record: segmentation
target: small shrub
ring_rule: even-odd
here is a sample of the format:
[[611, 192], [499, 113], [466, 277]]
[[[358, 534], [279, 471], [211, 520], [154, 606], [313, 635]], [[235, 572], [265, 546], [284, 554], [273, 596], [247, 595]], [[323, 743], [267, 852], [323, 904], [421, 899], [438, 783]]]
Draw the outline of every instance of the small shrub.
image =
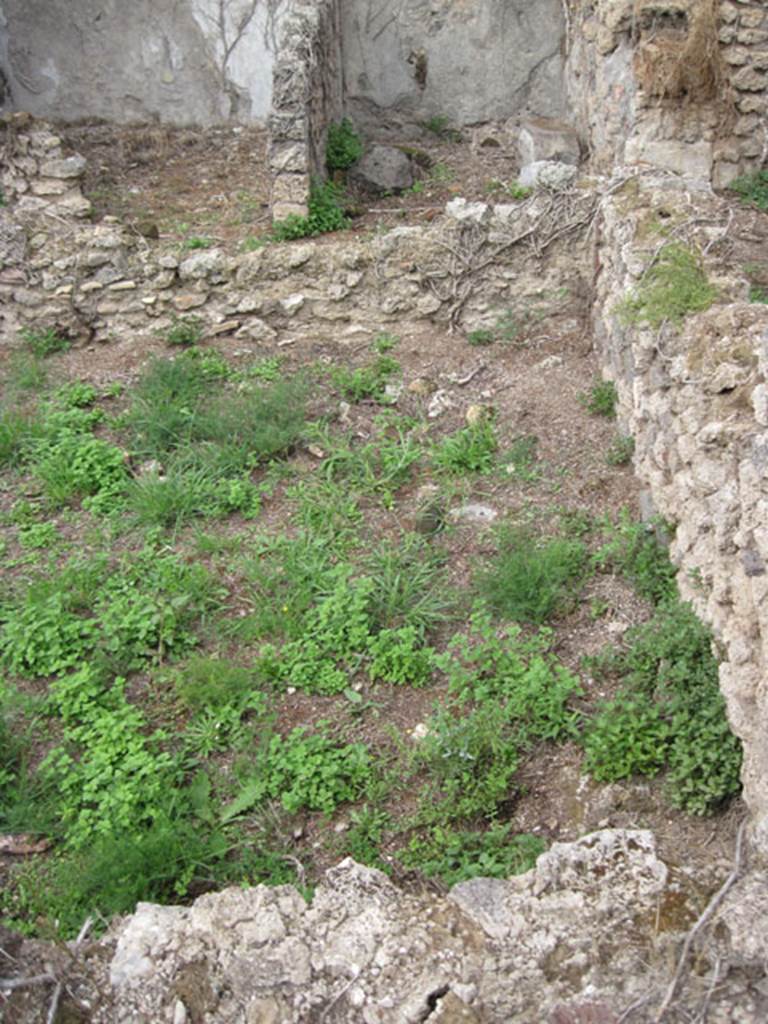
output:
[[763, 211], [768, 211], [768, 170], [760, 170], [748, 175], [743, 176], [734, 180], [729, 187], [731, 191], [735, 192], [744, 203], [754, 206]]
[[21, 331], [21, 336], [32, 355], [37, 358], [44, 358], [53, 354], [67, 351], [70, 347], [70, 341], [54, 328], [28, 328]]
[[201, 340], [203, 329], [203, 323], [202, 318], [192, 315], [182, 317], [173, 316], [171, 325], [165, 333], [165, 340], [169, 345], [182, 346], [191, 346], [196, 344]]
[[340, 171], [346, 171], [363, 156], [363, 144], [349, 119], [345, 118], [340, 122], [329, 124], [326, 146], [326, 165], [329, 172]]
[[616, 414], [616, 404], [619, 397], [614, 383], [610, 381], [596, 381], [592, 386], [589, 392], [580, 396], [580, 401], [590, 414], [607, 418], [614, 418]]
[[656, 330], [667, 321], [678, 328], [689, 314], [707, 310], [717, 298], [717, 290], [708, 282], [699, 254], [680, 243], [668, 243], [661, 250], [636, 287], [635, 292], [624, 300], [616, 310], [620, 317], [625, 323], [646, 324]]
[[567, 607], [573, 600], [578, 581], [587, 569], [587, 551], [581, 541], [561, 538], [541, 539], [524, 527], [506, 527], [499, 532], [499, 550], [494, 560], [478, 574], [477, 587], [496, 615], [507, 620], [522, 622], [542, 623]]

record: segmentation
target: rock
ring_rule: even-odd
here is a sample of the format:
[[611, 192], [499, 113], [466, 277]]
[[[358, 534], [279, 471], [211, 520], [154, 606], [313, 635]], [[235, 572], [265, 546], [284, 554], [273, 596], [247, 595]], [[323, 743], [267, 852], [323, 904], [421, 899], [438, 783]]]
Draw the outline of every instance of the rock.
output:
[[446, 995], [438, 1000], [434, 1012], [429, 1015], [429, 1020], [435, 1024], [481, 1024], [481, 1018], [462, 1000], [451, 990]]
[[198, 280], [219, 275], [225, 269], [225, 255], [221, 250], [214, 248], [193, 253], [182, 260], [178, 268], [179, 277], [183, 280]]
[[287, 316], [292, 317], [303, 307], [305, 300], [304, 294], [299, 293], [293, 293], [280, 301], [280, 307]]
[[41, 162], [40, 171], [42, 175], [54, 178], [67, 179], [80, 177], [84, 172], [88, 163], [85, 158], [79, 155], [75, 155], [65, 158], [53, 159]]
[[428, 418], [433, 419], [438, 417], [456, 405], [456, 402], [450, 393], [442, 389], [438, 389], [433, 395], [428, 405], [427, 412]]
[[522, 167], [540, 161], [550, 161], [577, 166], [580, 159], [580, 143], [575, 129], [565, 123], [546, 119], [533, 119], [523, 123], [518, 133], [518, 153]]
[[536, 161], [522, 167], [518, 177], [518, 183], [524, 187], [541, 187], [556, 191], [562, 190], [572, 185], [578, 174], [577, 168], [571, 165], [554, 161]]
[[378, 144], [371, 147], [349, 172], [350, 179], [370, 191], [377, 192], [400, 192], [415, 183], [412, 160], [400, 148]]
[[457, 197], [446, 204], [445, 215], [461, 223], [468, 222], [479, 224], [484, 224], [490, 219], [491, 211], [488, 203], [478, 202], [470, 202], [462, 197]]
[[468, 503], [450, 511], [448, 516], [452, 519], [480, 524], [489, 524], [495, 521], [498, 517], [497, 511], [491, 507], [480, 503]]
[[482, 423], [492, 421], [496, 412], [492, 406], [477, 404], [472, 404], [467, 409], [465, 415], [465, 421], [470, 426], [476, 426]]

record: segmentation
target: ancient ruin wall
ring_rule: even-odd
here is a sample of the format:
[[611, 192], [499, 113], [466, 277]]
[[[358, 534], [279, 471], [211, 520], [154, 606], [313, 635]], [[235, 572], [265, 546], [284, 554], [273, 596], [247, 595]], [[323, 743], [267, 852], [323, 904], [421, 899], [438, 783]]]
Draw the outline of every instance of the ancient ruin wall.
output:
[[0, 113], [27, 111], [39, 116], [67, 120], [98, 116], [117, 122], [160, 120], [167, 123], [208, 125], [228, 120], [247, 122], [266, 119], [271, 104], [273, 63], [280, 18], [289, 0], [131, 0], [0, 0]]
[[[744, 798], [751, 812], [754, 837], [763, 853], [768, 853], [768, 692], [768, 528], [768, 307], [746, 301], [746, 282], [718, 275], [717, 246], [727, 243], [729, 212], [725, 203], [706, 193], [684, 192], [674, 177], [639, 177], [604, 205], [598, 265], [595, 335], [602, 363], [618, 385], [622, 423], [635, 439], [635, 472], [647, 486], [657, 511], [675, 526], [671, 549], [682, 594], [712, 628], [722, 656], [720, 679], [731, 725], [744, 747]], [[721, 295], [711, 310], [688, 319], [684, 327], [627, 325], [617, 313], [663, 244], [648, 227], [673, 210], [675, 226], [689, 221], [696, 227], [677, 237], [708, 253], [705, 264]]]
[[589, 149], [594, 167], [606, 171], [616, 164], [646, 164], [692, 176], [722, 188], [737, 176], [760, 167], [768, 154], [768, 9], [762, 0], [604, 0], [583, 4], [570, 1], [569, 10], [569, 50], [566, 73], [570, 109]]

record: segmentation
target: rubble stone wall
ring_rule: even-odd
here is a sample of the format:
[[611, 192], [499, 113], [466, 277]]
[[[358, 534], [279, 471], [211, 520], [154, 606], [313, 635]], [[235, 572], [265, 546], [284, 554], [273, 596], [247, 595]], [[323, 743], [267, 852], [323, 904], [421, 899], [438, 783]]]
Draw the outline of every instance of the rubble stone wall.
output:
[[762, 0], [596, 0], [592, 3], [571, 3], [566, 79], [572, 116], [585, 137], [595, 168], [605, 170], [616, 164], [648, 164], [694, 177], [722, 188], [739, 175], [759, 168], [768, 156], [768, 8]]
[[[669, 178], [637, 179], [630, 193], [610, 198], [604, 205], [595, 309], [595, 336], [603, 365], [617, 383], [623, 427], [635, 438], [635, 472], [647, 487], [657, 511], [675, 526], [671, 549], [681, 593], [712, 628], [722, 656], [720, 679], [731, 725], [744, 747], [744, 798], [751, 812], [754, 838], [765, 855], [768, 850], [768, 522], [768, 306], [746, 302], [746, 282], [718, 278], [717, 245], [724, 238], [729, 218], [725, 204], [710, 194], [681, 191], [679, 181]], [[679, 222], [689, 216], [701, 224], [691, 242], [709, 255], [706, 260], [710, 278], [718, 284], [721, 299], [709, 311], [688, 318], [679, 330], [667, 325], [657, 329], [622, 323], [616, 309], [633, 290], [661, 243], [647, 228], [660, 211], [675, 209]]]

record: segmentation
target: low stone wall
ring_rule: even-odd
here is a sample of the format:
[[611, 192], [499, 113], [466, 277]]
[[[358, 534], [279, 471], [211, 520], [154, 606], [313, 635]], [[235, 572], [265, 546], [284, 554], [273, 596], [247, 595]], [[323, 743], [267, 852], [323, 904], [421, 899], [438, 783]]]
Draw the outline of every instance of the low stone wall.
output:
[[271, 208], [274, 219], [281, 219], [291, 214], [305, 215], [312, 178], [325, 178], [325, 144], [329, 123], [341, 120], [343, 108], [339, 0], [321, 0], [317, 2], [295, 1], [283, 25], [279, 57], [274, 67], [272, 109], [268, 123], [270, 138], [268, 159], [272, 182]]
[[[110, 217], [95, 225], [81, 218], [90, 207], [80, 192], [77, 178], [50, 178], [52, 172], [82, 174], [82, 158], [61, 156], [60, 141], [43, 123], [14, 117], [9, 138], [20, 156], [9, 163], [4, 186], [11, 205], [0, 211], [0, 245], [5, 223], [9, 239], [0, 273], [0, 293], [21, 327], [57, 327], [74, 339], [106, 342], [121, 334], [163, 333], [177, 316], [198, 316], [205, 334], [257, 341], [274, 340], [279, 333], [306, 328], [340, 337], [354, 334], [362, 325], [375, 330], [402, 319], [431, 318], [457, 327], [459, 319], [471, 327], [492, 325], [502, 312], [514, 311], [542, 292], [561, 293], [563, 284], [572, 284], [570, 301], [557, 303], [560, 315], [574, 317], [583, 313], [586, 284], [580, 277], [585, 261], [573, 265], [573, 238], [546, 261], [514, 241], [542, 221], [559, 237], [564, 227], [550, 195], [521, 204], [491, 206], [454, 200], [447, 216], [428, 227], [404, 227], [374, 237], [271, 244], [253, 252], [233, 255], [218, 247], [189, 253], [148, 241]], [[473, 279], [471, 263], [451, 262], [450, 251], [457, 246], [485, 260], [496, 251], [506, 253], [504, 260], [491, 261], [480, 278]], [[585, 221], [593, 205], [589, 197], [576, 198], [575, 207]], [[456, 305], [457, 292], [464, 296], [460, 309]]]
[[[712, 627], [722, 655], [720, 678], [731, 726], [744, 745], [744, 798], [752, 814], [754, 838], [765, 855], [768, 847], [768, 587], [768, 306], [745, 302], [747, 282], [724, 278], [717, 259], [718, 243], [726, 239], [729, 213], [724, 203], [709, 194], [681, 192], [678, 180], [651, 178], [634, 182], [631, 194], [618, 195], [605, 202], [597, 286], [595, 335], [602, 362], [618, 385], [622, 420], [635, 439], [635, 471], [647, 486], [657, 511], [676, 526], [670, 552], [677, 566], [680, 591]], [[691, 218], [692, 228], [682, 235], [706, 252], [707, 269], [720, 290], [720, 301], [707, 312], [688, 318], [681, 330], [622, 325], [615, 308], [633, 290], [663, 241], [647, 228], [673, 209]]]
[[[21, 963], [43, 963], [87, 1004], [92, 1024], [126, 1024], [138, 1021], [213, 1024], [419, 1024], [614, 1024], [625, 1009], [638, 1024], [653, 1022], [666, 990], [680, 933], [697, 914], [697, 883], [659, 861], [649, 832], [605, 830], [570, 844], [554, 844], [528, 873], [512, 879], [479, 878], [457, 885], [446, 895], [402, 892], [383, 873], [346, 860], [328, 871], [308, 904], [292, 886], [235, 888], [200, 897], [189, 908], [140, 904], [133, 915], [116, 923], [98, 946], [89, 943], [88, 955], [28, 942], [19, 954]], [[754, 1024], [764, 1019], [759, 988], [766, 970], [754, 935], [765, 935], [755, 908], [765, 899], [765, 881], [753, 876], [749, 882], [747, 911], [729, 907], [721, 917], [718, 932], [664, 1019], [672, 1023], [694, 1019], [705, 1002], [711, 1024], [733, 1022], [732, 1007], [739, 1006], [739, 1022]], [[31, 1024], [41, 1019], [26, 1010], [29, 989], [14, 990], [8, 1008], [17, 1024]]]

